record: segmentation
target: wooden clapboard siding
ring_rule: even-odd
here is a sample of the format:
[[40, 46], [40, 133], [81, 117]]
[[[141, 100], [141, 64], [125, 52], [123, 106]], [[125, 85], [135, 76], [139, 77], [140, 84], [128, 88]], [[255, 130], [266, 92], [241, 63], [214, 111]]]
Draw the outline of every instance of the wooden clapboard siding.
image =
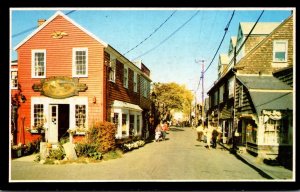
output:
[[[80, 92], [78, 96], [87, 96], [89, 105], [89, 126], [95, 120], [103, 121], [106, 116], [105, 110], [106, 108], [104, 100], [103, 84], [105, 79], [104, 68], [104, 46], [80, 29], [59, 15], [54, 19], [17, 49], [18, 54], [19, 82], [21, 86], [22, 92], [27, 98], [27, 102], [21, 105], [19, 113], [22, 116], [26, 117], [25, 122], [25, 127], [30, 127], [31, 122], [30, 121], [30, 98], [33, 96], [40, 96], [40, 93], [32, 91], [32, 84], [40, 82], [40, 79], [35, 79], [31, 78], [31, 50], [36, 49], [46, 49], [46, 78], [53, 76], [63, 76], [72, 77], [72, 48], [88, 48], [88, 78], [79, 78], [79, 82], [87, 84], [88, 88], [85, 92]], [[60, 39], [54, 39], [51, 34], [55, 31], [62, 31], [67, 33], [68, 35]], [[96, 103], [93, 103], [94, 96], [96, 99]], [[22, 123], [17, 123], [22, 127]]]
[[[124, 64], [117, 60], [116, 65], [116, 78], [115, 82], [109, 82], [110, 89], [108, 90], [109, 92], [109, 101], [112, 102], [115, 100], [117, 100], [122, 101], [134, 104], [139, 105], [140, 90], [138, 88], [138, 92], [134, 92], [133, 87], [133, 70], [128, 67], [128, 88], [125, 88], [123, 85], [124, 65]], [[139, 80], [138, 79], [138, 84], [140, 84]]]

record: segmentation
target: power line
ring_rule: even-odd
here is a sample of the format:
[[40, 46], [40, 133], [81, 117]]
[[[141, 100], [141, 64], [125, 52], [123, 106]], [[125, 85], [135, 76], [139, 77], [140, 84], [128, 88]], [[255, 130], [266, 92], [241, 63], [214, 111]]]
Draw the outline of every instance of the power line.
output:
[[[37, 28], [39, 26], [36, 26], [32, 27], [23, 31], [20, 32], [13, 35], [12, 34], [12, 38], [14, 38], [23, 34], [31, 31]], [[72, 10], [67, 13], [65, 14], [68, 15], [76, 11], [77, 10]]]
[[226, 26], [224, 30], [225, 30], [223, 37], [214, 55], [212, 60], [204, 72], [205, 73], [209, 68], [213, 62], [221, 46], [226, 35], [228, 31], [229, 26], [231, 22], [235, 12], [235, 10], [234, 10], [229, 21]]
[[217, 50], [216, 51], [212, 60], [206, 69], [201, 76], [199, 80], [198, 85], [196, 90], [200, 89], [199, 88], [200, 83], [202, 78], [203, 78], [204, 73], [208, 70], [215, 58], [215, 57], [217, 54], [221, 46], [226, 35], [228, 31], [229, 26], [231, 22], [235, 12], [235, 9], [232, 13], [231, 17], [226, 26], [224, 30], [225, 30], [223, 37], [219, 45]]
[[134, 59], [133, 60], [139, 59], [138, 58], [143, 56], [151, 52], [157, 48], [165, 42], [175, 34], [181, 29], [190, 21], [200, 12], [198, 11], [193, 15], [184, 23], [173, 32], [162, 41], [157, 45], [144, 53], [140, 55]]
[[[254, 29], [260, 19], [264, 12], [264, 9], [259, 16], [255, 23], [251, 29], [248, 35], [247, 35], [245, 39], [239, 48], [236, 52], [236, 55], [238, 55], [238, 54], [241, 50], [243, 47], [243, 46], [246, 42]], [[234, 60], [234, 56], [230, 61], [229, 64]]]
[[125, 53], [122, 55], [125, 55], [133, 50], [139, 46], [143, 43], [148, 39], [162, 27], [171, 17], [175, 14], [176, 10], [173, 12], [172, 13], [159, 27], [154, 30], [151, 34], [138, 44], [136, 46], [129, 50]]

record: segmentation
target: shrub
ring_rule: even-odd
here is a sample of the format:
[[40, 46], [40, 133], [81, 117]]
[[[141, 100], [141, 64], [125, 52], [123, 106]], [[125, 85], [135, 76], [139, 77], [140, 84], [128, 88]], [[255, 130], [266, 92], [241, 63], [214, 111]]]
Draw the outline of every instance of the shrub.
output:
[[38, 153], [39, 151], [40, 144], [41, 140], [37, 140], [32, 142], [27, 143], [25, 148], [24, 149], [24, 155], [30, 155], [34, 153]]
[[64, 150], [62, 146], [60, 144], [57, 149], [54, 149], [50, 150], [49, 155], [49, 157], [50, 159], [63, 160], [65, 156], [66, 155]]
[[75, 145], [75, 149], [77, 156], [81, 157], [80, 156], [95, 158], [93, 159], [99, 160], [103, 157], [102, 156], [101, 152], [98, 151], [98, 147], [99, 148], [97, 144], [92, 144], [84, 142], [80, 142], [82, 143], [78, 143]]
[[116, 132], [116, 128], [115, 124], [108, 122], [95, 122], [93, 126], [89, 130], [87, 134], [87, 141], [88, 143], [92, 143], [98, 145], [98, 151], [102, 152], [103, 153], [107, 152], [111, 150], [114, 150], [116, 146], [115, 137]]

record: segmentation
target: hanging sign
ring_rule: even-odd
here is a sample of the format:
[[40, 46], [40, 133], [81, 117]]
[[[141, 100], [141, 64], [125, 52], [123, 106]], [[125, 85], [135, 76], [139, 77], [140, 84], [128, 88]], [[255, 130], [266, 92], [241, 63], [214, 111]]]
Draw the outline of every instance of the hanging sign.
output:
[[32, 86], [33, 90], [37, 92], [41, 92], [41, 96], [42, 95], [53, 98], [60, 99], [67, 98], [73, 96], [77, 96], [80, 94], [77, 92], [83, 92], [87, 90], [87, 88], [86, 84], [81, 84], [78, 82], [78, 78], [72, 78], [60, 76], [55, 76], [46, 79], [42, 79], [40, 83], [39, 84], [35, 84]]

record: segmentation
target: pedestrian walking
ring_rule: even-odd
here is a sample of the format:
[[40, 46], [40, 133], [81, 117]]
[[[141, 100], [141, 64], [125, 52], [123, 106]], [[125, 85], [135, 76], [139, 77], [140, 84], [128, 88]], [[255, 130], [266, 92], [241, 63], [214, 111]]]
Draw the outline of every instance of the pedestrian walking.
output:
[[206, 146], [209, 150], [210, 148], [212, 136], [212, 133], [213, 129], [211, 125], [209, 125], [206, 129], [205, 133], [206, 135], [206, 142], [207, 144]]
[[212, 134], [212, 147], [215, 148], [217, 147], [217, 139], [219, 134], [216, 127], [213, 127]]
[[201, 143], [202, 139], [203, 133], [204, 130], [202, 124], [200, 123], [197, 127], [196, 129], [197, 133], [197, 141], [200, 141]]
[[161, 123], [157, 125], [155, 131], [155, 142], [157, 142], [161, 139], [159, 138], [162, 138], [162, 127]]

